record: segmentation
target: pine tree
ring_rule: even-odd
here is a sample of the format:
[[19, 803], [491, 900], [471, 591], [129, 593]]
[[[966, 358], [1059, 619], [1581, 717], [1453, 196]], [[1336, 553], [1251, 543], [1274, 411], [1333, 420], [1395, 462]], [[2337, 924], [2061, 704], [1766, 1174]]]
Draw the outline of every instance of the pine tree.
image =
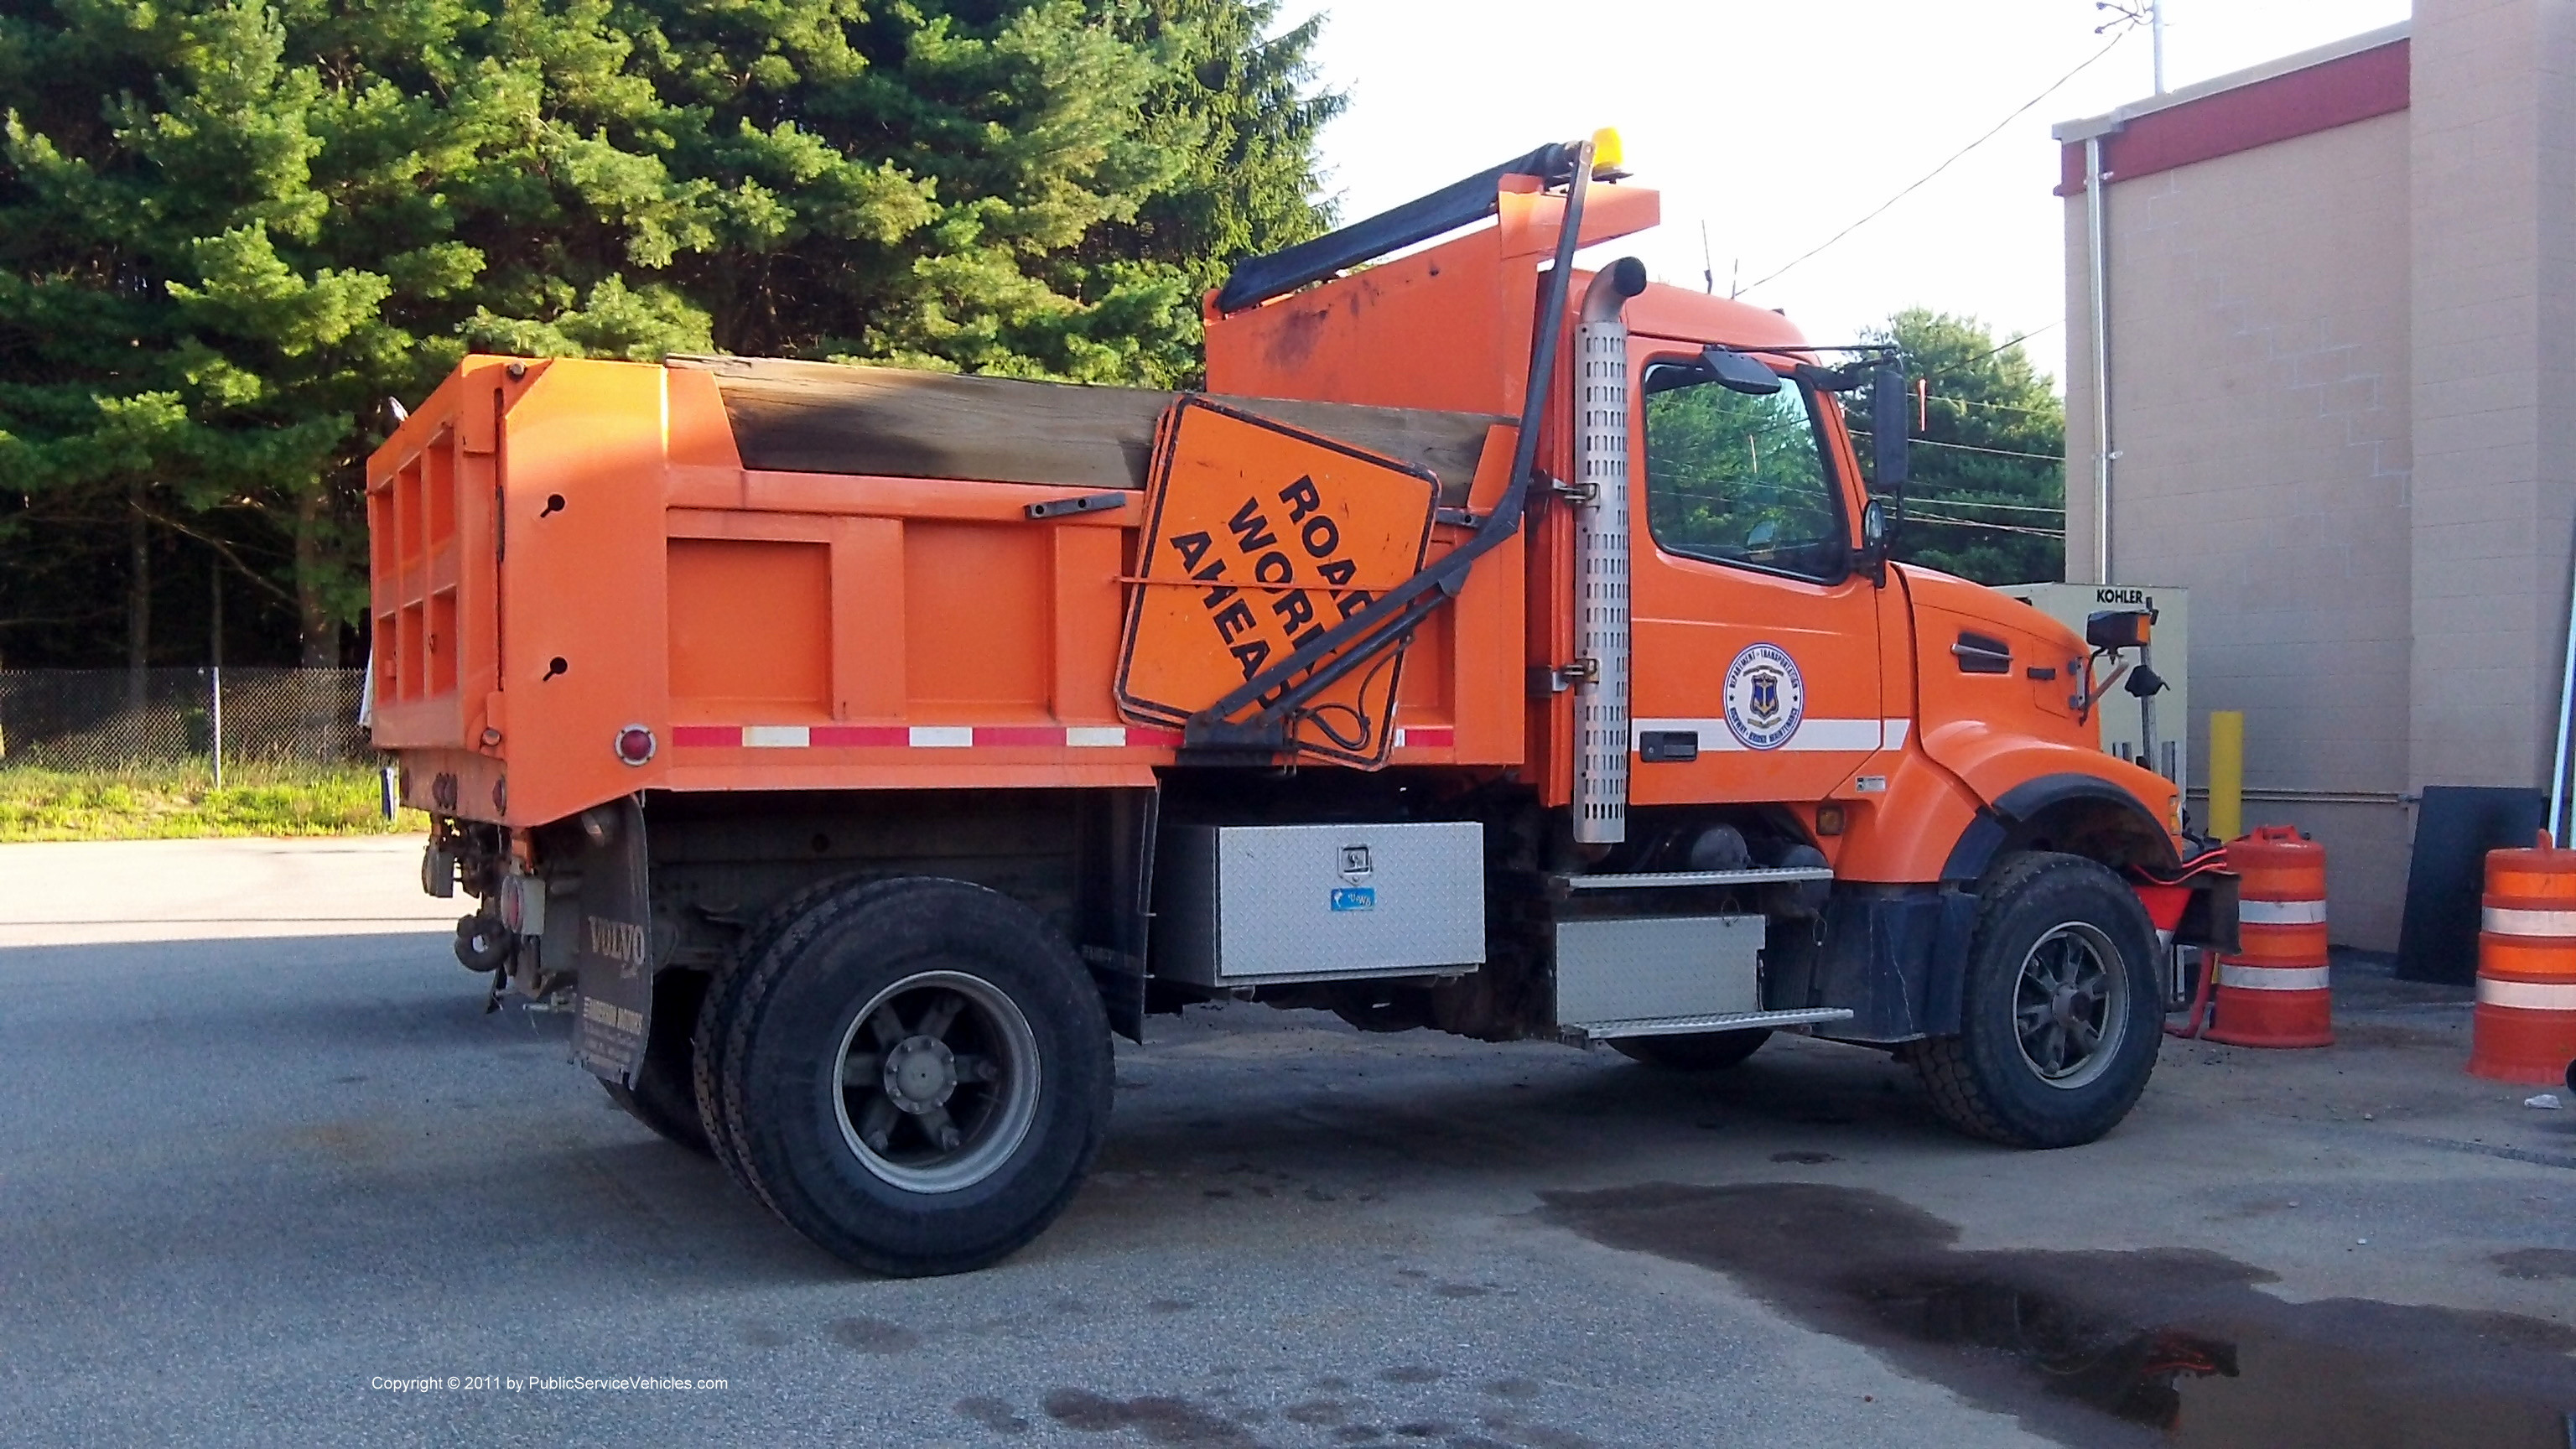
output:
[[1307, 93], [1314, 22], [1265, 38], [1276, 0], [770, 0], [758, 6], [672, 0], [56, 0], [0, 11], [0, 424], [0, 636], [13, 660], [96, 656], [119, 618], [115, 588], [149, 601], [149, 583], [120, 561], [133, 533], [198, 550], [271, 596], [297, 658], [337, 663], [343, 627], [365, 612], [360, 465], [387, 427], [384, 398], [419, 399], [466, 349], [641, 358], [715, 348], [1094, 381], [1175, 384], [1197, 375], [1197, 296], [1236, 256], [1313, 233], [1314, 133], [1340, 102]]

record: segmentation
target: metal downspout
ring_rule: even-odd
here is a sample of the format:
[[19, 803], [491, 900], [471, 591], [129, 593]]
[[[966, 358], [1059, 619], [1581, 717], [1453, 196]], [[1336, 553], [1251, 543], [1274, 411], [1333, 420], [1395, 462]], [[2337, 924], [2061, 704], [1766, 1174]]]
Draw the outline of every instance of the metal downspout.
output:
[[2569, 843], [2565, 828], [2571, 729], [2576, 729], [2576, 553], [2571, 553], [2568, 623], [2549, 799], [2548, 833], [2552, 844], [2563, 848]]
[[2094, 424], [2094, 540], [2093, 579], [2097, 584], [2110, 584], [2110, 487], [2113, 456], [2110, 425], [2103, 179], [2100, 135], [2085, 137], [2086, 195]]

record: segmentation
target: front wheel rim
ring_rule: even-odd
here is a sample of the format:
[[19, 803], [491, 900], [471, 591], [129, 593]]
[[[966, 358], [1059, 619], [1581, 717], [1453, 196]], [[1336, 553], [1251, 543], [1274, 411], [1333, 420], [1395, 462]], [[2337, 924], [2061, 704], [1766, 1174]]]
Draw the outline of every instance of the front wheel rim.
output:
[[2038, 1080], [2055, 1089], [2074, 1090], [2092, 1083], [2108, 1070], [2127, 1034], [2129, 985], [2120, 955], [2104, 932], [2084, 922], [2067, 922], [2044, 932], [2024, 955], [2013, 992], [2014, 1029], [2020, 1057]]
[[1040, 1054], [1029, 1019], [1009, 997], [983, 978], [949, 969], [910, 974], [876, 993], [847, 1022], [832, 1064], [832, 1098], [845, 1144], [872, 1175], [899, 1189], [926, 1194], [958, 1191], [990, 1178], [1017, 1151], [1036, 1121], [1039, 1100]]

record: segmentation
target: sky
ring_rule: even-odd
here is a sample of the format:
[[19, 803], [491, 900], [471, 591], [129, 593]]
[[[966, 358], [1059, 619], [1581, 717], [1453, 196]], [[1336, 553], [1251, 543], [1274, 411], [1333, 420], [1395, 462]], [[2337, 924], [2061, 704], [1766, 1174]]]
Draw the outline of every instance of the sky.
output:
[[[2064, 379], [2065, 201], [2051, 194], [2060, 166], [2050, 127], [2153, 94], [2152, 44], [2144, 27], [2095, 28], [2113, 17], [2089, 0], [1601, 0], [1546, 5], [1510, 0], [1288, 0], [1283, 21], [1323, 10], [1320, 83], [1349, 94], [1349, 110], [1324, 132], [1322, 153], [1343, 220], [1356, 220], [1547, 142], [1617, 126], [1635, 182], [1662, 192], [1663, 225], [1586, 254], [1586, 264], [1625, 253], [1643, 257], [1657, 281], [1698, 287], [1713, 269], [1716, 288], [1787, 312], [1811, 340], [1838, 341], [1908, 305], [1977, 316], [2003, 339], [2026, 333], [2035, 362]], [[2408, 18], [2408, 0], [2164, 0], [2166, 86], [2177, 88]], [[1807, 259], [1798, 260], [2001, 123], [2003, 129], [1866, 224]]]

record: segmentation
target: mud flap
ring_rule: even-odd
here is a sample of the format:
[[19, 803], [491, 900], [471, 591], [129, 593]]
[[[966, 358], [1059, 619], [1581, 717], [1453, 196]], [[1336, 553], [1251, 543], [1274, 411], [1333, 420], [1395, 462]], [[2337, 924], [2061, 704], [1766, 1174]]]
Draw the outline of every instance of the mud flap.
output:
[[652, 991], [649, 875], [644, 814], [631, 796], [584, 812], [584, 824], [601, 827], [580, 859], [581, 889], [575, 960], [579, 1008], [574, 1048], [581, 1064], [605, 1081], [626, 1087], [642, 1061], [649, 1033]]
[[1818, 1029], [1818, 1034], [1839, 1040], [1891, 1043], [1957, 1032], [1965, 967], [1976, 918], [1978, 899], [1961, 890], [1923, 885], [1837, 885], [1820, 933], [1774, 931], [1767, 957], [1766, 1006], [1776, 1009], [1828, 1006], [1851, 1008], [1855, 1018]]

